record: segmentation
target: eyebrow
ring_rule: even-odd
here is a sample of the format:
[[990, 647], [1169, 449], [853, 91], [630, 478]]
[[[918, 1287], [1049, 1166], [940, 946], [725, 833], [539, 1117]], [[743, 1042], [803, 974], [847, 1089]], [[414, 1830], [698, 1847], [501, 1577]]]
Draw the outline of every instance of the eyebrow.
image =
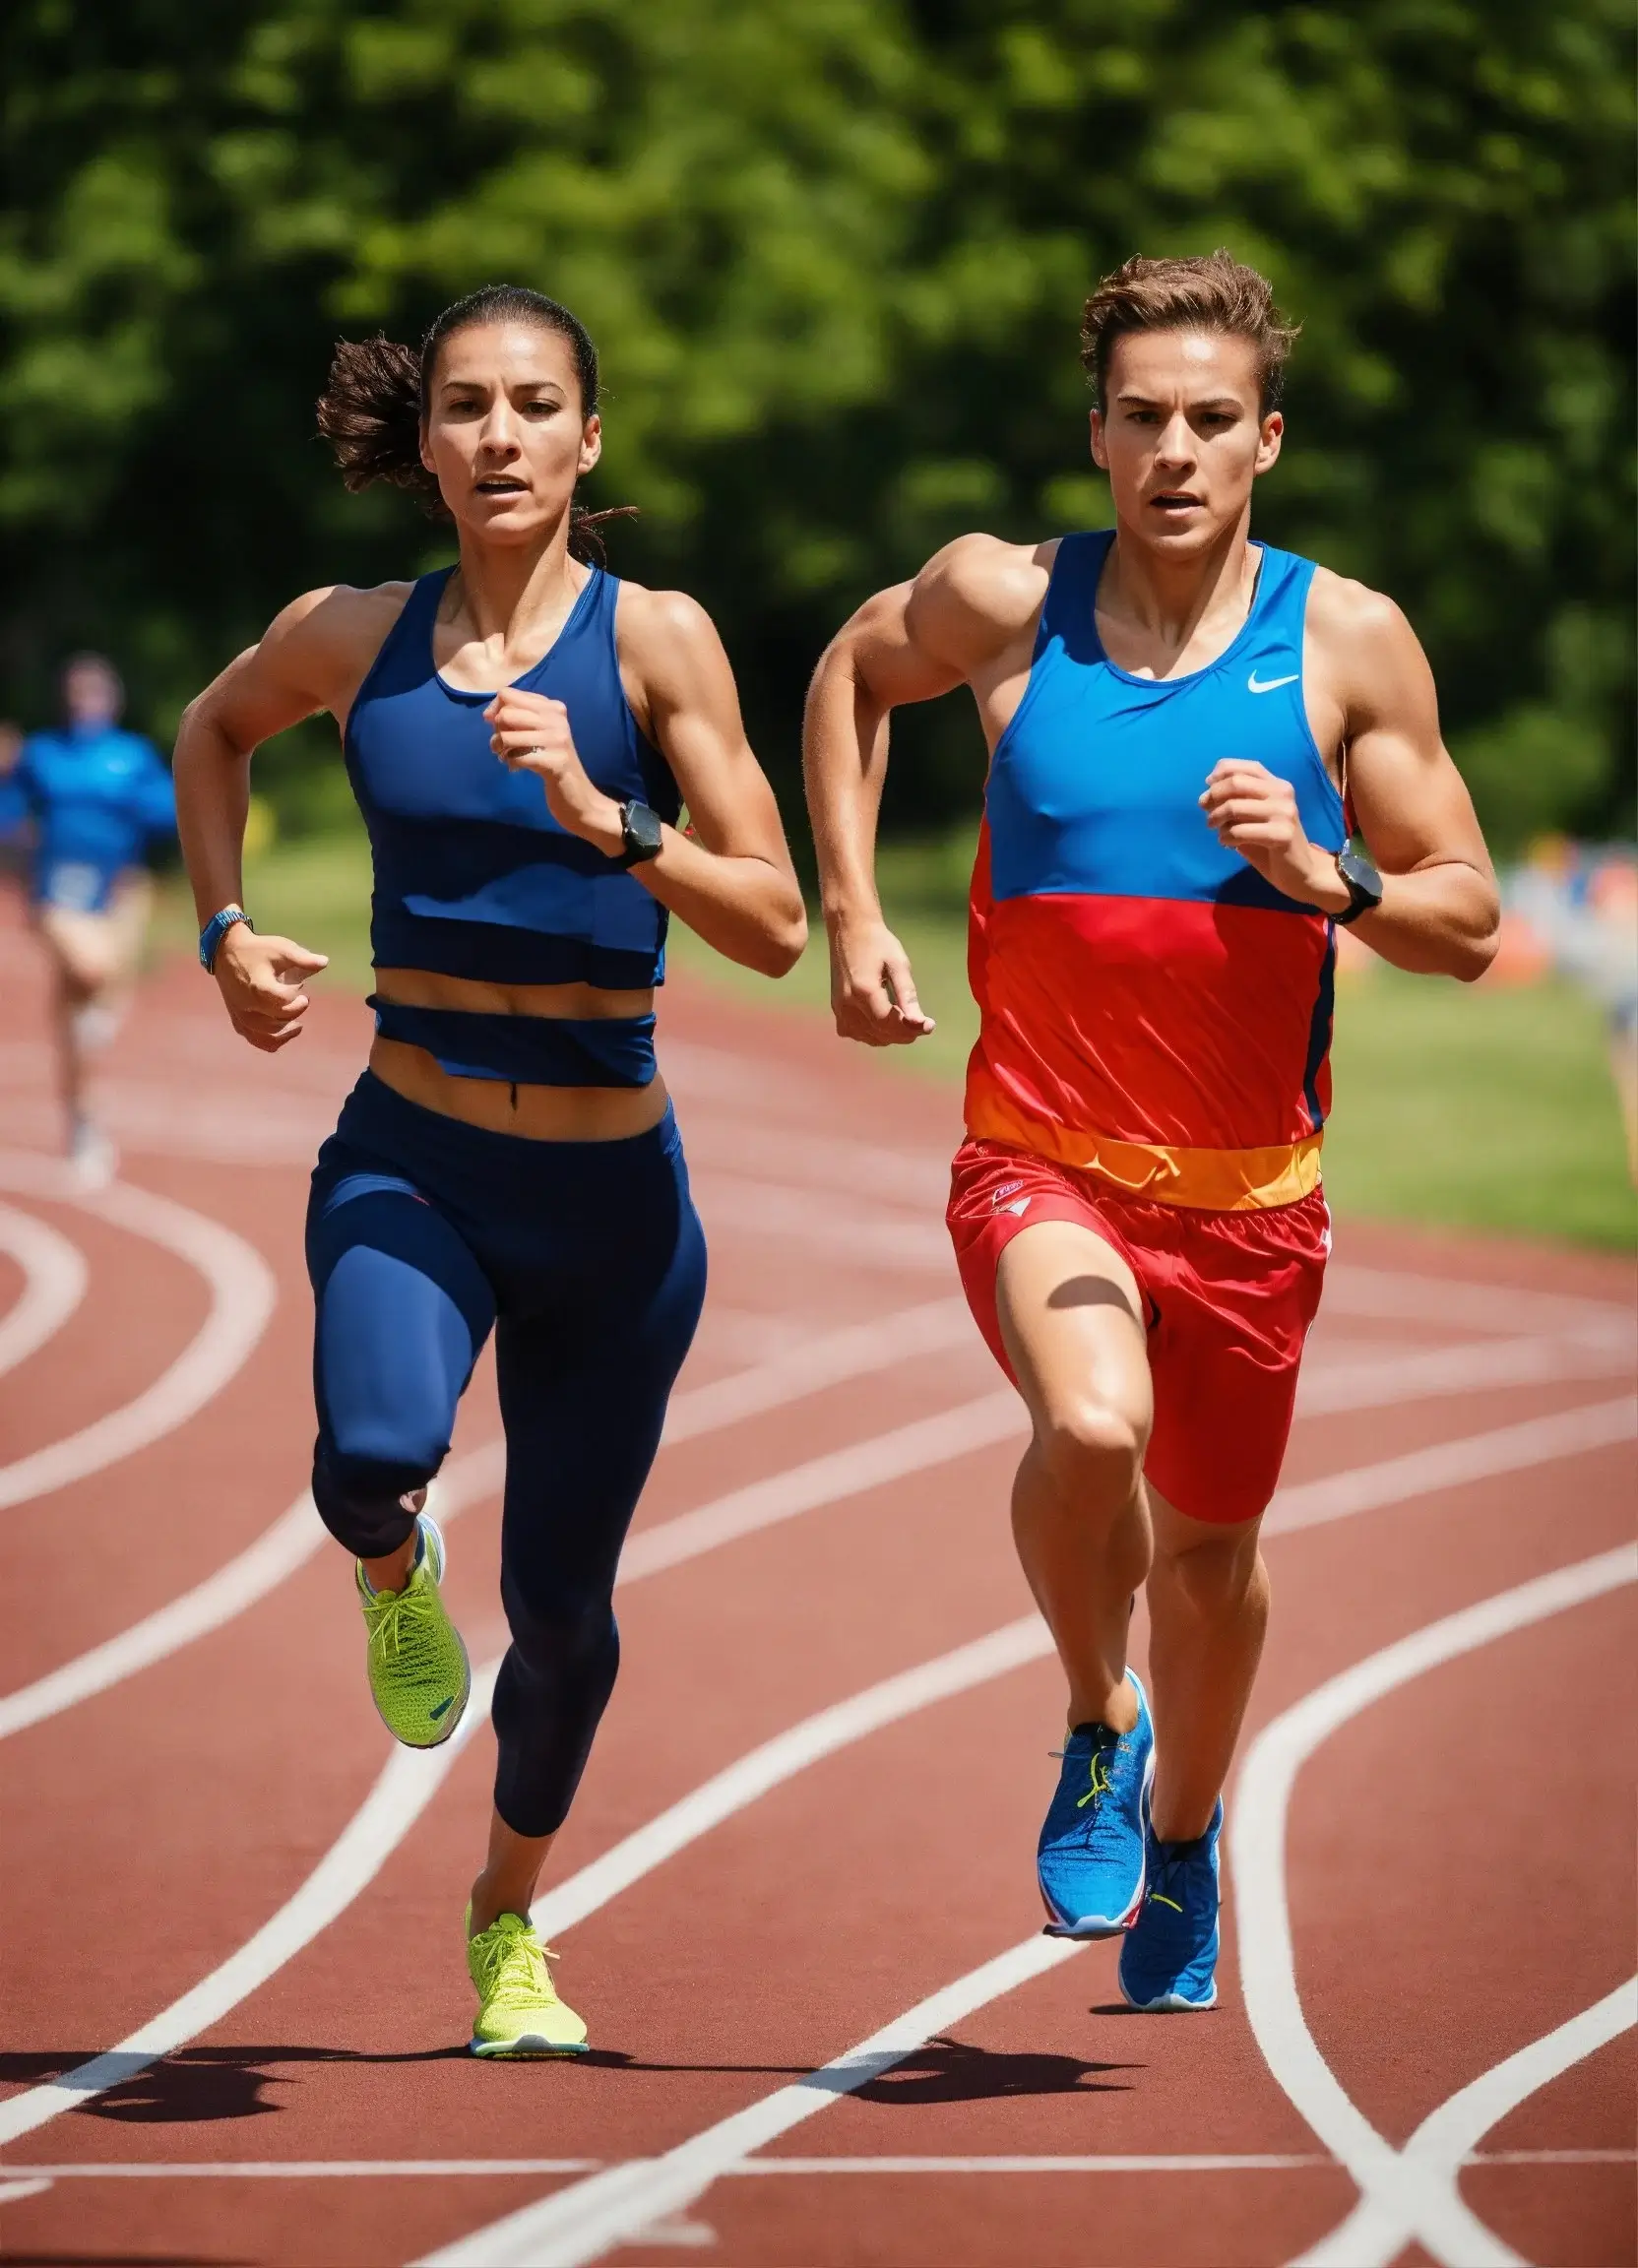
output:
[[[491, 385], [492, 381], [489, 377], [463, 377], [451, 375], [440, 379], [440, 385], [445, 390], [484, 391]], [[536, 391], [549, 388], [567, 396], [563, 383], [550, 375], [535, 379], [513, 382]]]
[[[1240, 409], [1244, 406], [1237, 398], [1230, 396], [1215, 396], [1192, 401], [1187, 406], [1190, 410], [1197, 410], [1216, 409]], [[1160, 402], [1132, 391], [1123, 391], [1115, 398], [1118, 405], [1139, 408], [1157, 409], [1163, 407]]]

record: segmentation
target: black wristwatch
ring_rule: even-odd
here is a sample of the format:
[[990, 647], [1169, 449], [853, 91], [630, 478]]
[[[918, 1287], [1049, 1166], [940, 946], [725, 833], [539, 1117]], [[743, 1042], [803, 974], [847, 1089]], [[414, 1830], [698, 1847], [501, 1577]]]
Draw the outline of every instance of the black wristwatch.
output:
[[1362, 914], [1379, 907], [1383, 897], [1383, 882], [1379, 872], [1367, 854], [1349, 844], [1339, 854], [1337, 860], [1338, 874], [1350, 893], [1349, 907], [1333, 917], [1338, 925], [1349, 926]]
[[628, 868], [658, 856], [663, 846], [663, 827], [660, 815], [644, 802], [633, 799], [622, 803], [620, 808], [624, 854], [620, 862], [623, 867]]

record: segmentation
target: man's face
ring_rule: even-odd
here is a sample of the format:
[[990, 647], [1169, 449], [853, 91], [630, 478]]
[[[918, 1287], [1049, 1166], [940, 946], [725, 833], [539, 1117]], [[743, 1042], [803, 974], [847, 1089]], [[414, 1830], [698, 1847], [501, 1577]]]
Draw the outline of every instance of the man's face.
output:
[[1105, 385], [1106, 410], [1091, 412], [1093, 460], [1108, 473], [1119, 527], [1165, 556], [1183, 560], [1205, 552], [1247, 515], [1253, 479], [1275, 464], [1284, 426], [1279, 411], [1261, 414], [1256, 350], [1248, 339], [1189, 331], [1133, 332], [1116, 340], [1109, 356]]
[[89, 727], [104, 727], [116, 722], [122, 710], [122, 695], [118, 679], [98, 662], [79, 662], [66, 669], [63, 681], [64, 706], [71, 724]]

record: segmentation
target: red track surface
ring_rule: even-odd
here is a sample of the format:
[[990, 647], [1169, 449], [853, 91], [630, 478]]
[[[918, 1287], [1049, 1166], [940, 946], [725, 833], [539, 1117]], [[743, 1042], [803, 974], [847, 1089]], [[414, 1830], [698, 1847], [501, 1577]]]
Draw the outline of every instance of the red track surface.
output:
[[[1037, 1928], [1032, 1858], [1060, 1720], [1057, 1672], [1039, 1657], [945, 1695], [789, 1773], [562, 1931], [564, 1992], [591, 2018], [596, 2053], [579, 2066], [472, 2063], [458, 1920], [487, 1816], [491, 1736], [481, 1723], [411, 1825], [332, 1920], [171, 2052], [0, 2143], [5, 2261], [389, 2263], [413, 2260], [614, 2164], [666, 2152], [834, 2058]], [[1297, 1989], [1312, 2043], [1358, 2112], [1396, 2150], [1446, 2098], [1612, 1993], [1632, 1973], [1632, 1592], [1612, 1587], [1441, 1662], [1347, 1715], [1296, 1775], [1284, 1857]], [[1318, 2243], [1350, 2214], [1358, 2188], [1274, 2074], [1245, 2009], [1230, 1891], [1219, 2012], [1204, 2020], [1132, 2018], [1116, 2008], [1112, 1948], [1094, 1948], [996, 1996], [761, 2154], [787, 2170], [724, 2174], [675, 2210], [614, 2226], [613, 2260], [798, 2264], [1278, 2262]], [[1578, 1418], [1630, 1391], [1629, 1272], [1594, 1258], [1345, 1227], [1286, 1478], [1297, 1526], [1270, 1541], [1276, 1622], [1247, 1741], [1338, 1672], [1461, 1609], [1628, 1542], [1632, 1452], [1616, 1418]], [[137, 2031], [242, 1947], [324, 1860], [390, 1760], [366, 1692], [347, 1569], [332, 1545], [300, 1552], [219, 1626], [0, 1741], [7, 1836], [5, 2025], [0, 2109]], [[300, 1495], [310, 1436], [306, 1297], [298, 1249], [306, 1165], [364, 1050], [363, 1011], [327, 1003], [295, 1050], [272, 1064], [232, 1042], [209, 987], [180, 966], [150, 986], [104, 1082], [128, 1182], [233, 1229], [274, 1271], [279, 1302], [253, 1354], [190, 1417], [112, 1463], [7, 1508], [6, 1682], [15, 1692], [125, 1630], [233, 1560]], [[1002, 1415], [963, 1456], [914, 1455], [899, 1478], [787, 1491], [786, 1514], [636, 1580], [620, 1599], [625, 1668], [552, 1876], [562, 1882], [756, 1746], [825, 1708], [1028, 1614], [1003, 1509], [1014, 1450]], [[955, 1293], [938, 1212], [955, 1101], [840, 1048], [818, 1025], [761, 1016], [680, 985], [666, 1004], [672, 1077], [712, 1246], [713, 1290], [686, 1389]], [[16, 1159], [53, 1144], [38, 972], [16, 925], [0, 927], [1, 1204], [55, 1228], [86, 1256], [88, 1295], [0, 1384], [0, 1465], [63, 1440], [153, 1384], [202, 1329], [210, 1295], [196, 1264], [94, 1210], [19, 1188]], [[1586, 2264], [1633, 2258], [1633, 2034], [1618, 2034], [1521, 2097], [1458, 2176], [1499, 2258]], [[862, 1369], [666, 1447], [639, 1515], [640, 1535], [735, 1490], [997, 1393], [976, 1334], [949, 1321], [907, 1359], [894, 1327]], [[455, 1523], [449, 1595], [479, 1662], [500, 1650], [493, 1487]], [[1321, 1504], [1302, 1484], [1501, 1432], [1487, 1475], [1440, 1486], [1393, 1473]], [[1218, 2165], [934, 2167], [925, 2160], [1199, 2159]], [[486, 1370], [464, 1412], [458, 1456], [497, 1431]], [[453, 2161], [583, 2161], [577, 2172], [408, 2172]], [[1469, 2260], [1426, 2229], [1369, 2258]], [[0, 1233], [0, 1319], [26, 1292], [26, 1272]], [[210, 2174], [208, 2168], [370, 2164], [343, 2175]], [[593, 2257], [549, 2231], [528, 2259]]]

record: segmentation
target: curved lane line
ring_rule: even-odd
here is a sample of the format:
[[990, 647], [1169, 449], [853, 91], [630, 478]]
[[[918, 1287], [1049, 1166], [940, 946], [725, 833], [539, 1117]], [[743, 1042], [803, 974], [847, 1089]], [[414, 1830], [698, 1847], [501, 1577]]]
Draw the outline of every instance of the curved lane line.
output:
[[84, 1256], [71, 1241], [50, 1226], [11, 1207], [0, 1205], [0, 1249], [10, 1254], [24, 1272], [25, 1284], [21, 1295], [0, 1321], [0, 1374], [26, 1360], [67, 1321], [83, 1299], [89, 1274]]
[[686, 2208], [749, 2156], [840, 2099], [871, 2083], [973, 2013], [1084, 1951], [1082, 1943], [1036, 1934], [929, 1996], [825, 2066], [716, 2123], [656, 2159], [629, 2162], [572, 2184], [420, 2260], [417, 2268], [577, 2268], [639, 2236], [651, 2224]]
[[[39, 1723], [142, 1670], [227, 1622], [296, 1570], [327, 1539], [309, 1492], [305, 1491], [237, 1557], [158, 1610], [32, 1682], [0, 1697], [0, 1739]], [[967, 1332], [965, 1303], [943, 1299], [817, 1337], [797, 1349], [673, 1397], [664, 1441], [690, 1440], [848, 1379], [953, 1344], [956, 1321]], [[439, 1476], [437, 1511], [445, 1521], [504, 1484], [505, 1445], [497, 1438], [452, 1459]], [[807, 1507], [795, 1498], [815, 1485], [811, 1467], [786, 1476], [794, 1488], [747, 1503], [745, 1490], [680, 1518], [746, 1533], [782, 1503], [775, 1516], [785, 1518]], [[887, 1480], [905, 1471], [903, 1445], [894, 1434], [850, 1451], [855, 1471]], [[674, 1521], [633, 1538], [621, 1566], [622, 1581], [646, 1572], [643, 1553], [680, 1548]], [[955, 1456], [971, 1441], [956, 1412], [951, 1445], [921, 1442]], [[888, 1444], [876, 1461], [866, 1453]]]
[[57, 1490], [105, 1468], [174, 1431], [204, 1408], [241, 1368], [264, 1334], [278, 1297], [273, 1271], [249, 1243], [212, 1219], [148, 1191], [120, 1183], [95, 1193], [68, 1189], [48, 1163], [14, 1154], [0, 1157], [0, 1187], [71, 1202], [132, 1234], [161, 1245], [192, 1265], [205, 1279], [211, 1294], [211, 1310], [192, 1341], [159, 1377], [130, 1402], [72, 1434], [0, 1468], [0, 1510]]
[[[1507, 2114], [1555, 2078], [1638, 2023], [1638, 1979], [1633, 1979], [1550, 2034], [1533, 2042], [1460, 2090], [1424, 2118], [1404, 2146], [1402, 2156], [1428, 2167], [1453, 2187], [1480, 2140]], [[1391, 2203], [1379, 2194], [1363, 2196], [1331, 2236], [1302, 2255], [1297, 2268], [1388, 2268], [1415, 2232]], [[1518, 2257], [1503, 2245], [1496, 2257], [1515, 2263]]]
[[1638, 1397], [1621, 1397], [1442, 1443], [1278, 1490], [1264, 1519], [1264, 1536], [1285, 1534], [1331, 1523], [1361, 1511], [1463, 1485], [1626, 1441], [1638, 1434]]
[[1366, 2199], [1380, 2199], [1400, 2212], [1429, 2252], [1452, 2268], [1497, 2268], [1514, 2260], [1461, 2200], [1452, 2180], [1395, 2149], [1365, 2118], [1335, 2077], [1308, 2029], [1297, 1989], [1286, 1885], [1286, 1828], [1292, 1791], [1300, 1767], [1331, 1734], [1382, 1697], [1445, 1662], [1638, 1579], [1638, 1547], [1623, 1546], [1532, 1581], [1429, 1624], [1331, 1678], [1267, 1726], [1252, 1744], [1238, 1776], [1229, 1837], [1245, 2009], [1254, 2037], [1275, 2078], [1320, 2140], [1346, 2166]]
[[[247, 1943], [191, 1990], [114, 2048], [58, 2077], [0, 2103], [0, 2144], [7, 2143], [129, 2080], [214, 2024], [304, 1947], [363, 1890], [429, 1802], [490, 1701], [499, 1659], [475, 1670], [468, 1711], [456, 1735], [438, 1751], [395, 1750], [363, 1804], [303, 1885]], [[1050, 1638], [1033, 1614], [833, 1706], [764, 1743], [547, 1894], [533, 1911], [549, 1930], [583, 1919], [726, 1817], [820, 1758], [899, 1719], [1050, 1652]]]

